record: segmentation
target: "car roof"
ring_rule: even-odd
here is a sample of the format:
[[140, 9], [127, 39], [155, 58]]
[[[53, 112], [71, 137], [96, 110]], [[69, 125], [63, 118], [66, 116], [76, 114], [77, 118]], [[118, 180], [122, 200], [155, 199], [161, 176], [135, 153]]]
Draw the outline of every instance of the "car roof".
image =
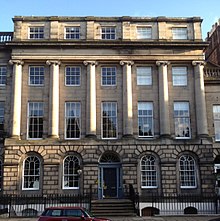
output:
[[85, 209], [82, 207], [76, 206], [78, 207], [74, 206], [57, 206], [55, 207], [48, 207], [45, 209]]

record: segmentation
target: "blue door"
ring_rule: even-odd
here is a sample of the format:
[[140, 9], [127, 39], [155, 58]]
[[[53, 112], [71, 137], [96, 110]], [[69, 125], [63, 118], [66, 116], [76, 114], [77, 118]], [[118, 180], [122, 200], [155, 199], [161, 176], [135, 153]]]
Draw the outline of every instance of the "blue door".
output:
[[115, 163], [104, 163], [99, 165], [99, 170], [98, 189], [98, 197], [99, 199], [110, 198], [121, 198], [123, 194], [122, 187], [122, 171], [121, 164]]

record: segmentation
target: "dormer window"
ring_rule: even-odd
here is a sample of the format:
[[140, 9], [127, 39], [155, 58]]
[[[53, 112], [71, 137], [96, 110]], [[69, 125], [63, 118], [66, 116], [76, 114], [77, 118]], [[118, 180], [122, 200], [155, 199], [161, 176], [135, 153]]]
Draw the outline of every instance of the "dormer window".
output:
[[65, 30], [65, 39], [80, 39], [80, 27], [66, 27]]
[[173, 39], [180, 40], [186, 40], [188, 38], [187, 35], [187, 28], [185, 27], [175, 27], [177, 28], [172, 28], [172, 33]]
[[44, 27], [42, 26], [37, 26], [33, 27], [30, 27], [29, 30], [29, 39], [43, 39], [44, 37]]
[[116, 28], [114, 27], [102, 27], [101, 30], [101, 39], [109, 40], [113, 40], [116, 39]]
[[139, 26], [141, 27], [137, 27], [137, 39], [151, 39], [152, 37], [152, 29], [153, 28], [149, 27]]

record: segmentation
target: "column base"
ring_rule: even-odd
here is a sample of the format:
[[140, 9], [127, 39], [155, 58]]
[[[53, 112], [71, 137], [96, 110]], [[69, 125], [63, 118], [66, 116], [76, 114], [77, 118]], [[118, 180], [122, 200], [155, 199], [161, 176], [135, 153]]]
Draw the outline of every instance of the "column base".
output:
[[161, 133], [160, 138], [169, 138], [170, 140], [171, 136], [170, 134], [162, 134]]
[[22, 138], [18, 135], [12, 135], [8, 138], [13, 139], [21, 140], [20, 139]]
[[133, 138], [134, 137], [133, 134], [124, 134], [122, 138]]
[[84, 137], [89, 138], [93, 138], [94, 139], [98, 137], [94, 134], [88, 134]]
[[49, 135], [48, 138], [51, 139], [59, 139], [59, 136], [55, 135]]

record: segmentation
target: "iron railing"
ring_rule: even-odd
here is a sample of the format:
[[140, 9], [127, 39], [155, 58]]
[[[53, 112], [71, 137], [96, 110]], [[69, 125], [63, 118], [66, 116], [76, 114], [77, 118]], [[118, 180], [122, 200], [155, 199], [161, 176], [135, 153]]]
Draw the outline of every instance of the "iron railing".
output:
[[8, 41], [12, 41], [13, 37], [13, 32], [0, 32], [0, 43]]

